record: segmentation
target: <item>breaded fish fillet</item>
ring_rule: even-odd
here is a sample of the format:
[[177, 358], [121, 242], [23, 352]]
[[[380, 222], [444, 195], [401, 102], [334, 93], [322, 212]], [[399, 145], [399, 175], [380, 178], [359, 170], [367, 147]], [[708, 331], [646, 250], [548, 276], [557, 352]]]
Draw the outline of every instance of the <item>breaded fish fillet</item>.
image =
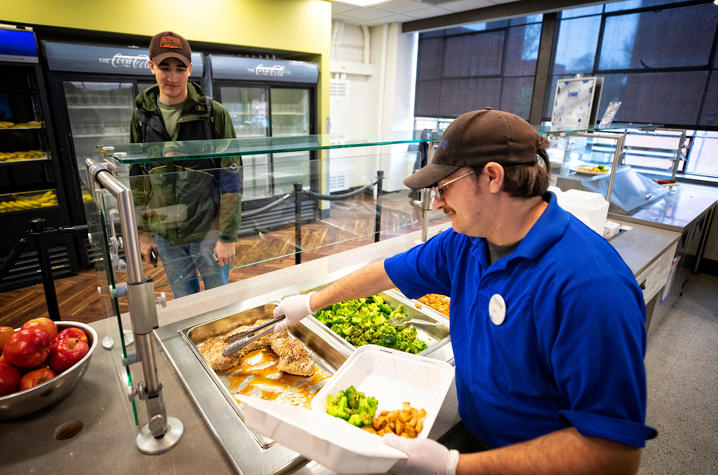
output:
[[227, 334], [208, 338], [199, 348], [199, 351], [214, 371], [224, 371], [240, 364], [242, 358], [252, 351], [262, 348], [271, 348], [279, 357], [277, 368], [281, 371], [291, 374], [303, 376], [311, 376], [315, 370], [314, 360], [306, 350], [301, 342], [289, 336], [286, 329], [278, 333], [271, 333], [228, 356], [222, 354], [229, 344], [224, 341], [235, 334], [246, 331], [264, 322], [266, 320], [258, 320], [252, 325], [239, 327]]

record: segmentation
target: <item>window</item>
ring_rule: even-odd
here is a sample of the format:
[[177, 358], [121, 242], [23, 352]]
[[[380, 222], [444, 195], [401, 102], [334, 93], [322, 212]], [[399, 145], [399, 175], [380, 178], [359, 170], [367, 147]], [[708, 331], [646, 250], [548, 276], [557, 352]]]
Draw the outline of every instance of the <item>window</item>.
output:
[[633, 69], [643, 69], [647, 70], [672, 67], [708, 66], [716, 24], [716, 7], [712, 4], [694, 6], [611, 16], [606, 17], [598, 70]]
[[561, 12], [550, 85], [544, 103], [543, 116], [546, 121], [552, 116], [553, 97], [557, 80], [577, 74], [604, 77], [604, 86], [597, 117], [601, 118], [611, 100], [623, 102], [613, 121], [620, 122], [651, 123], [682, 127], [718, 126], [718, 82], [712, 78], [711, 68], [717, 68], [715, 39], [718, 8], [711, 2], [698, 3], [682, 1], [633, 0], [606, 4], [601, 7], [583, 7]]
[[543, 15], [532, 15], [527, 17], [468, 25], [433, 32], [421, 33], [419, 41], [419, 54], [416, 89], [415, 117], [455, 117], [470, 110], [488, 107], [500, 108], [528, 118], [531, 103]]
[[560, 25], [553, 70], [554, 74], [579, 73], [590, 73], [593, 69], [594, 62], [601, 21], [601, 16], [591, 16], [560, 21]]

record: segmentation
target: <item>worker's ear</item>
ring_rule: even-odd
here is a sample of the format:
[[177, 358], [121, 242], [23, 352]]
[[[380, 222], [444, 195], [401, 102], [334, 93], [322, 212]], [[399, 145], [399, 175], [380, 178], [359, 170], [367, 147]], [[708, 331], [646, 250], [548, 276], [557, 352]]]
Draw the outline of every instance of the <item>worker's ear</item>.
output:
[[499, 164], [495, 162], [489, 162], [483, 167], [482, 175], [485, 175], [488, 179], [488, 191], [492, 193], [497, 193], [501, 191], [503, 186], [504, 176], [504, 168]]

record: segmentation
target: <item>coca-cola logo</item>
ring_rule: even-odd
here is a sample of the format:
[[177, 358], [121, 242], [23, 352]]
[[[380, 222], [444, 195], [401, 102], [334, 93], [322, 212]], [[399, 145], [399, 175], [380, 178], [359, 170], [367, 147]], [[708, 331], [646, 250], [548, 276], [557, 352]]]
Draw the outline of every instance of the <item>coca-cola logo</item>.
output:
[[146, 69], [148, 66], [149, 56], [145, 54], [135, 55], [124, 55], [120, 53], [116, 53], [112, 58], [98, 58], [98, 61], [103, 64], [108, 64], [115, 68]]
[[267, 66], [260, 64], [253, 68], [249, 68], [249, 71], [253, 73], [258, 76], [263, 76], [282, 77], [291, 75], [291, 71], [287, 70], [285, 66], [280, 65], [276, 64], [271, 66]]

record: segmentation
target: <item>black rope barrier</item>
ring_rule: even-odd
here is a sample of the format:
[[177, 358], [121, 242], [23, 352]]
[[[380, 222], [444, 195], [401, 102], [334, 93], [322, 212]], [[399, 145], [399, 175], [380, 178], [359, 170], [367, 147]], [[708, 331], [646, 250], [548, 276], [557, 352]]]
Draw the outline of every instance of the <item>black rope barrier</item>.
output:
[[330, 195], [320, 194], [315, 192], [303, 190], [303, 193], [307, 195], [311, 198], [315, 200], [319, 200], [336, 201], [350, 198], [370, 189], [372, 189], [378, 182], [378, 180], [374, 181], [374, 182], [354, 191], [342, 194]]
[[348, 193], [332, 195], [327, 195], [305, 190], [302, 190], [302, 183], [294, 183], [294, 190], [295, 232], [295, 264], [300, 264], [302, 251], [301, 232], [301, 203], [303, 194], [316, 201], [321, 200], [336, 201], [350, 198], [364, 192], [377, 186], [376, 210], [375, 224], [374, 241], [378, 242], [381, 229], [381, 215], [382, 211], [381, 202], [381, 197], [384, 172], [378, 169], [376, 180], [370, 184]]
[[269, 204], [264, 206], [264, 207], [242, 213], [242, 218], [251, 218], [275, 207], [293, 195], [293, 193], [288, 193]]

